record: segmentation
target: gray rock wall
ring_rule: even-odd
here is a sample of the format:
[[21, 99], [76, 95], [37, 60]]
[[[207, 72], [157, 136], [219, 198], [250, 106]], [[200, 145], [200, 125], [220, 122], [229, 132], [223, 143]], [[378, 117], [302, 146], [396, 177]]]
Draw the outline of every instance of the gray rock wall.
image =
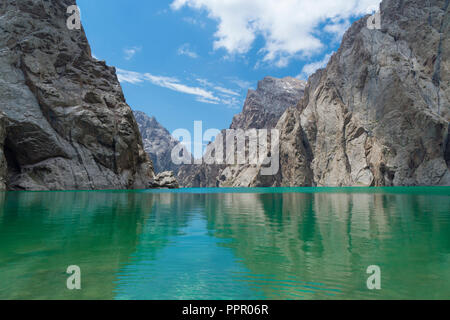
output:
[[66, 12], [68, 6], [75, 4], [75, 0], [55, 0], [51, 1], [29, 0], [3, 0], [0, 9], [0, 110], [6, 115], [7, 121], [4, 145], [8, 165], [6, 181], [8, 189], [33, 190], [146, 188], [152, 185], [154, 176], [152, 164], [143, 148], [141, 137], [133, 114], [124, 97], [114, 69], [91, 57], [90, 48], [83, 29], [70, 31], [65, 24], [69, 16]]
[[[261, 167], [249, 166], [203, 166], [186, 169], [187, 173], [182, 172], [186, 182], [208, 186], [264, 186], [385, 186], [450, 185], [450, 81], [449, 0], [430, 0], [426, 5], [420, 0], [384, 0], [381, 6], [382, 28], [378, 30], [368, 30], [366, 17], [354, 23], [344, 36], [338, 52], [333, 55], [326, 68], [318, 71], [309, 78], [303, 97], [294, 109], [288, 109], [275, 125], [280, 131], [280, 170], [275, 176], [260, 176]], [[275, 116], [269, 117], [266, 112], [273, 104], [271, 97], [280, 95], [277, 86], [267, 85], [262, 96], [250, 91], [243, 113], [235, 117], [232, 128], [265, 127], [260, 123], [272, 123]], [[263, 101], [264, 108], [255, 107], [255, 101]]]
[[[153, 164], [155, 173], [162, 173], [166, 171], [171, 171], [176, 175], [178, 172], [180, 166], [173, 163], [171, 156], [172, 150], [180, 143], [174, 139], [168, 130], [161, 125], [155, 118], [149, 116], [143, 112], [139, 111], [133, 111], [142, 136], [144, 149], [149, 155]], [[188, 154], [187, 150], [183, 151]]]
[[[311, 168], [314, 173], [314, 184], [321, 186], [389, 186], [450, 185], [447, 148], [450, 113], [450, 80], [449, 1], [432, 0], [426, 7], [421, 0], [404, 1], [396, 0], [384, 0], [381, 6], [382, 30], [368, 30], [365, 18], [357, 22], [346, 32], [339, 50], [331, 59], [326, 69], [318, 72], [310, 79], [303, 99], [297, 107], [302, 110], [300, 121], [312, 149], [313, 157]], [[286, 166], [295, 166], [299, 158], [292, 158]], [[296, 182], [288, 179], [283, 184]]]
[[4, 152], [4, 144], [6, 136], [6, 119], [5, 115], [1, 112], [0, 113], [0, 191], [1, 191], [6, 189], [7, 175], [7, 167], [6, 160]]
[[[273, 129], [285, 111], [290, 107], [296, 105], [303, 95], [306, 83], [301, 80], [289, 77], [281, 79], [270, 77], [266, 77], [258, 82], [257, 90], [249, 90], [241, 113], [237, 114], [233, 119], [230, 129], [238, 130], [263, 129]], [[181, 185], [185, 187], [251, 187], [263, 185], [276, 185], [281, 183], [282, 179], [281, 175], [270, 177], [258, 177], [260, 169], [258, 166], [247, 164], [243, 165], [239, 164], [234, 165], [218, 164], [209, 165], [205, 163], [201, 165], [185, 165], [180, 168], [177, 178]], [[212, 143], [208, 148], [214, 149], [215, 143]], [[223, 137], [227, 136], [225, 131], [222, 131]], [[224, 141], [224, 151], [226, 154], [226, 146]]]

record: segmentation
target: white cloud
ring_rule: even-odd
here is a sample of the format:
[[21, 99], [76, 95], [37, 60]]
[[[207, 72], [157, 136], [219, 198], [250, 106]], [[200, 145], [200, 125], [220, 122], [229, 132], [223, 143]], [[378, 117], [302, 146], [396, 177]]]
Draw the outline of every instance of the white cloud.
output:
[[192, 17], [184, 17], [183, 20], [184, 21], [187, 23], [198, 26], [202, 28], [203, 28], [207, 25], [205, 23], [199, 20]]
[[297, 76], [298, 78], [305, 79], [305, 80], [312, 74], [319, 69], [324, 68], [325, 68], [329, 61], [333, 53], [330, 53], [325, 55], [323, 59], [319, 61], [313, 62], [304, 66], [300, 75]]
[[231, 96], [239, 96], [240, 94], [232, 90], [219, 86], [215, 86], [214, 89], [222, 93], [223, 94]]
[[214, 85], [206, 79], [199, 78], [195, 79], [203, 86], [213, 87], [212, 86]]
[[140, 73], [121, 69], [117, 69], [118, 80], [122, 83], [127, 83], [136, 84], [148, 81], [155, 85], [179, 92], [195, 96], [198, 101], [206, 103], [214, 104], [218, 104], [221, 100], [210, 91], [206, 90], [202, 88], [189, 86], [181, 83], [178, 79], [170, 77], [160, 76], [153, 75], [149, 73]]
[[191, 49], [189, 44], [188, 43], [184, 43], [178, 50], [178, 54], [180, 55], [184, 55], [194, 59], [198, 58], [198, 54]]
[[143, 74], [137, 72], [129, 71], [117, 68], [118, 69], [116, 69], [119, 82], [124, 83], [136, 84], [145, 81]]
[[[226, 88], [220, 85], [215, 84], [206, 79], [200, 78], [195, 79], [204, 87], [210, 88], [215, 91], [217, 96], [220, 96], [220, 103], [226, 106], [231, 109], [238, 109], [242, 107], [243, 103], [239, 98], [242, 95], [238, 91]], [[237, 85], [236, 81], [234, 78], [231, 82]], [[242, 89], [241, 87], [237, 90]], [[249, 88], [247, 86], [245, 89]]]
[[140, 52], [143, 49], [140, 47], [133, 47], [129, 48], [125, 48], [124, 51], [123, 49], [124, 55], [125, 60], [130, 60], [134, 57], [136, 53]]
[[242, 80], [237, 78], [229, 78], [230, 81], [235, 84], [243, 90], [247, 90], [252, 88], [252, 83], [249, 81]]
[[235, 110], [241, 109], [244, 103], [243, 99], [239, 99], [236, 97], [229, 97], [227, 98], [223, 98], [221, 101], [221, 103], [225, 105], [230, 109], [237, 109]]
[[181, 83], [180, 80], [174, 77], [159, 76], [148, 73], [142, 73], [116, 68], [118, 78], [121, 83], [140, 84], [140, 83], [149, 82], [155, 85], [175, 91], [195, 96], [197, 101], [210, 104], [222, 104], [229, 108], [236, 109], [242, 107], [242, 101], [238, 98], [242, 95], [235, 91], [212, 83], [208, 80], [199, 78], [195, 80], [201, 84], [201, 86], [192, 86]]
[[329, 24], [324, 27], [324, 30], [329, 33], [334, 34], [335, 38], [335, 41], [340, 41], [340, 40], [344, 34], [348, 29], [350, 26], [350, 21], [346, 20], [346, 21]]
[[250, 50], [256, 38], [261, 35], [266, 42], [262, 51], [264, 55], [263, 62], [275, 63], [278, 67], [285, 67], [291, 58], [300, 56], [307, 57], [322, 51], [325, 46], [320, 37], [323, 32], [341, 35], [343, 29], [347, 24], [349, 18], [365, 14], [381, 2], [381, 0], [249, 0], [174, 0], [171, 5], [172, 10], [178, 10], [186, 6], [196, 10], [206, 10], [210, 19], [218, 21], [218, 28], [215, 34], [216, 39], [214, 45], [214, 49], [225, 48], [229, 54], [245, 54]]

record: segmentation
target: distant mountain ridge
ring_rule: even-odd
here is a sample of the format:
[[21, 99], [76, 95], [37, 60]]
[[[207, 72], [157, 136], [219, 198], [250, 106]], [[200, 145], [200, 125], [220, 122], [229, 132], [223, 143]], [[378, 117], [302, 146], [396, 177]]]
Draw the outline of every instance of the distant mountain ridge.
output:
[[[272, 77], [265, 77], [263, 80], [259, 81], [256, 90], [249, 90], [241, 113], [237, 114], [230, 125], [230, 129], [240, 129], [244, 130], [255, 129], [273, 129], [284, 112], [290, 107], [296, 105], [303, 95], [306, 85], [305, 81], [290, 77], [279, 79]], [[177, 178], [181, 186], [188, 187], [247, 187], [251, 186], [253, 182], [251, 177], [255, 175], [257, 168], [253, 165], [233, 165], [217, 164], [209, 165], [205, 163], [201, 165], [183, 165], [178, 173]], [[216, 143], [214, 142], [207, 147], [214, 148]], [[225, 130], [222, 133], [225, 138]], [[225, 145], [224, 149], [226, 153]]]
[[141, 133], [143, 141], [144, 149], [149, 155], [152, 161], [156, 173], [160, 173], [166, 171], [170, 171], [177, 173], [180, 168], [171, 161], [171, 153], [174, 147], [178, 145], [179, 141], [175, 140], [167, 129], [162, 126], [156, 119], [155, 117], [149, 117], [146, 113], [139, 111], [133, 111], [135, 117]]
[[[450, 20], [448, 0], [431, 0], [424, 6], [423, 1], [384, 0], [381, 4], [381, 29], [367, 28], [368, 15], [354, 23], [344, 36], [339, 50], [331, 58], [326, 68], [319, 70], [309, 78], [303, 96], [279, 118], [276, 127], [280, 133], [280, 170], [272, 176], [260, 176], [261, 166], [243, 166], [205, 165], [184, 167], [177, 176], [181, 184], [187, 186], [213, 187], [229, 186], [238, 187], [303, 186], [413, 186], [450, 185], [450, 62]], [[240, 128], [272, 126], [276, 117], [268, 117], [265, 111], [277, 104], [269, 99], [262, 99], [264, 108], [252, 108], [253, 93], [249, 92], [243, 113], [235, 117], [231, 128]]]
[[295, 106], [303, 96], [306, 85], [305, 81], [290, 77], [279, 79], [272, 77], [265, 77], [263, 80], [259, 81], [256, 90], [249, 90], [244, 105], [242, 112], [234, 116], [230, 129], [270, 129], [275, 127], [279, 119], [289, 106]]

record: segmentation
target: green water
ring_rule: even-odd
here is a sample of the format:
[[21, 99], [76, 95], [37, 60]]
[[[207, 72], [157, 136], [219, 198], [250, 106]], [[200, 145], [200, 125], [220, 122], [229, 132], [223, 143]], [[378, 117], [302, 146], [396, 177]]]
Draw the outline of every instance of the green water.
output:
[[[221, 189], [183, 190], [171, 192], [151, 191], [127, 192], [18, 192], [0, 193], [0, 299], [420, 299], [450, 299], [450, 187], [438, 188], [403, 188], [381, 189], [356, 188], [316, 189]], [[68, 265], [78, 265], [81, 269], [81, 290], [70, 291], [66, 287]], [[381, 269], [381, 290], [368, 290], [366, 268], [377, 264]]]

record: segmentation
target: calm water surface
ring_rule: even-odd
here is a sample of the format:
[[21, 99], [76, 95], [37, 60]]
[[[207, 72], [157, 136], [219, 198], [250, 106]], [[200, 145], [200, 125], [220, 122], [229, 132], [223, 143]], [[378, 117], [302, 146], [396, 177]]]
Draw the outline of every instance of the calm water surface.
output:
[[[404, 188], [372, 189], [364, 188], [256, 189], [236, 190], [194, 189], [171, 192], [149, 191], [121, 192], [16, 192], [0, 193], [0, 299], [406, 299], [450, 299], [450, 187], [437, 188]], [[66, 287], [68, 265], [78, 265], [81, 269], [82, 291], [69, 291]], [[375, 264], [381, 267], [382, 290], [368, 291], [366, 268]]]

